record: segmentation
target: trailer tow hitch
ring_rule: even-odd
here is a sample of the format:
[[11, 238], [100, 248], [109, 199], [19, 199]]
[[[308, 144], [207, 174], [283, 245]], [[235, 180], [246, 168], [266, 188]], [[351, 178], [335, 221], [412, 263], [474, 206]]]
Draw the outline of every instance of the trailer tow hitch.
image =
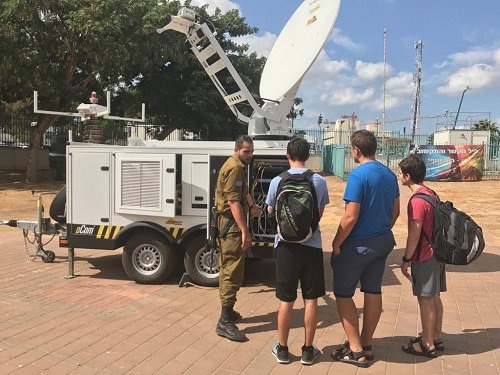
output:
[[[0, 220], [0, 225], [4, 225], [12, 227], [22, 228], [26, 252], [29, 258], [33, 261], [35, 260], [37, 256], [40, 256], [43, 262], [48, 263], [52, 263], [55, 259], [55, 253], [49, 250], [45, 250], [43, 247], [53, 240], [56, 234], [60, 233], [62, 228], [60, 224], [56, 223], [51, 223], [49, 218], [43, 218], [43, 211], [42, 198], [40, 195], [37, 200], [38, 212], [38, 221], [8, 220]], [[34, 255], [30, 254], [28, 247], [28, 243], [32, 245], [36, 244], [36, 251]], [[46, 243], [43, 243], [42, 238], [43, 235], [53, 235]], [[33, 238], [30, 239], [29, 232], [33, 232]]]

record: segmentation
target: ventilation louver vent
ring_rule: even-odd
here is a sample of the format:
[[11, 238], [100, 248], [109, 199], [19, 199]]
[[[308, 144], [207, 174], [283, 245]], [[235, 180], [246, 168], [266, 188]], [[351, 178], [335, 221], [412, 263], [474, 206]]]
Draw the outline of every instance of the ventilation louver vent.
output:
[[161, 161], [127, 161], [123, 160], [121, 164], [121, 206], [129, 208], [143, 208], [161, 210]]

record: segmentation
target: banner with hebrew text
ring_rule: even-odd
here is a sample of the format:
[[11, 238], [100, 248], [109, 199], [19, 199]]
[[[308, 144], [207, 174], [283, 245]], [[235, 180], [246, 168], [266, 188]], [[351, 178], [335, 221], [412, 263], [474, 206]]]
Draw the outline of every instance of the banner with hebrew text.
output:
[[425, 180], [432, 181], [481, 181], [484, 168], [484, 145], [410, 145], [410, 154], [421, 158], [425, 163], [427, 172]]

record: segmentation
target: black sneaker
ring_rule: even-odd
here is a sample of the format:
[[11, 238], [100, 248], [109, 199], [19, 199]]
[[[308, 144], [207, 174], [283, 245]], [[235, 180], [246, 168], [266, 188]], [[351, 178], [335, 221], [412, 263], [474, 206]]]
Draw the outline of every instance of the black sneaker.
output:
[[287, 364], [291, 361], [289, 361], [289, 356], [288, 347], [286, 346], [282, 346], [278, 343], [277, 343], [275, 344], [274, 344], [272, 349], [272, 353], [276, 358], [278, 363], [283, 364]]
[[315, 358], [319, 356], [320, 352], [318, 348], [314, 345], [308, 346], [310, 347], [304, 346], [302, 347], [302, 351], [301, 364], [306, 365], [312, 365], [314, 361]]

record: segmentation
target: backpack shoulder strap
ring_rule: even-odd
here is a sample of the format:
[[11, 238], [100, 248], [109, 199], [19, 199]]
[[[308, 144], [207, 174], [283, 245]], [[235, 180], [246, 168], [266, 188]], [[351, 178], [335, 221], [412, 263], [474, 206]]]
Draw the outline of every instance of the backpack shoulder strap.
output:
[[436, 207], [437, 201], [437, 200], [430, 197], [429, 195], [421, 193], [418, 193], [411, 196], [410, 200], [414, 198], [420, 198], [424, 200], [430, 204], [434, 207]]
[[[434, 195], [434, 199], [428, 195], [423, 193], [418, 193], [413, 195], [410, 199], [410, 201], [414, 198], [419, 198], [424, 200], [430, 204], [435, 209], [439, 201], [439, 198], [437, 194], [433, 191]], [[422, 228], [419, 241], [417, 247], [417, 259], [419, 259], [420, 255], [421, 240], [422, 236], [426, 239], [428, 243], [432, 246], [432, 242], [429, 235]], [[434, 224], [434, 219], [433, 221], [433, 226]]]
[[304, 175], [308, 177], [309, 179], [313, 178], [311, 177], [316, 173], [314, 172], [309, 169], [305, 171], [304, 170], [303, 175]]
[[287, 171], [285, 171], [279, 174], [280, 179], [281, 178], [278, 184], [277, 191], [279, 191], [282, 187], [286, 178], [292, 175]]
[[287, 171], [285, 171], [279, 174], [279, 175], [282, 179], [289, 176], [291, 174]]

